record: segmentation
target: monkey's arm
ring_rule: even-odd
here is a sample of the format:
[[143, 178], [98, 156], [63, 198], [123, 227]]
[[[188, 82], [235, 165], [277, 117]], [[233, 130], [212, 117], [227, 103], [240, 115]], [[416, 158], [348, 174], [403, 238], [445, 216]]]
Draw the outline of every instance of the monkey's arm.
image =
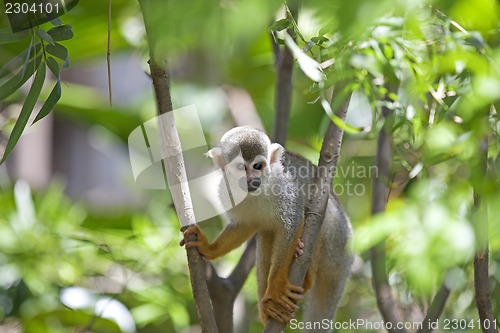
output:
[[[203, 257], [210, 260], [215, 259], [226, 254], [240, 245], [251, 237], [256, 231], [254, 226], [243, 224], [238, 224], [233, 222], [226, 226], [226, 227], [218, 237], [210, 244], [204, 232], [196, 224], [188, 227], [184, 232], [184, 238], [180, 243], [181, 246], [185, 244], [187, 248], [195, 246]], [[193, 233], [197, 235], [197, 241], [191, 242], [186, 242], [186, 237]]]

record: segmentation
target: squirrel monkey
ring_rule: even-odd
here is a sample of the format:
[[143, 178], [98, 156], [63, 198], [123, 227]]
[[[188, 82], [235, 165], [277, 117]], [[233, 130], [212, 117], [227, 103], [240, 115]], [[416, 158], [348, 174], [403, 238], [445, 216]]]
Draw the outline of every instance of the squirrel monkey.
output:
[[[269, 317], [286, 324], [293, 318], [293, 313], [297, 308], [295, 302], [303, 299], [303, 293], [307, 290], [304, 320], [318, 322], [324, 319], [332, 319], [341, 296], [345, 282], [349, 274], [352, 258], [346, 246], [352, 233], [349, 221], [342, 211], [331, 190], [330, 197], [321, 230], [303, 286], [292, 285], [288, 279], [289, 269], [295, 253], [300, 255], [302, 245], [300, 238], [304, 221], [304, 210], [310, 193], [315, 187], [315, 175], [318, 168], [302, 157], [284, 150], [282, 146], [276, 143], [271, 143], [266, 134], [250, 127], [236, 127], [224, 134], [219, 145], [210, 150], [207, 154], [225, 173], [226, 177], [220, 183], [219, 196], [226, 196], [224, 180], [236, 174], [244, 175], [238, 182], [242, 188], [248, 191], [248, 195], [227, 213], [230, 222], [216, 239], [210, 243], [205, 235], [197, 225], [192, 225], [185, 230], [181, 245], [188, 247], [197, 247], [200, 254], [207, 259], [211, 260], [224, 255], [239, 246], [253, 235], [257, 233], [257, 256], [256, 263], [259, 299], [259, 311], [262, 321], [266, 322]], [[185, 242], [186, 236], [192, 233], [197, 234], [197, 241]]]

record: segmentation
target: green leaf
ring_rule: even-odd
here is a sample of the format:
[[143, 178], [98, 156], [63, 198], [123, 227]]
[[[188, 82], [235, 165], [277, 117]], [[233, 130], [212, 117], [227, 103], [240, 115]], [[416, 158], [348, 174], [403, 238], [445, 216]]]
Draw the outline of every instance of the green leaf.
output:
[[25, 70], [21, 71], [12, 77], [1, 85], [0, 86], [0, 101], [8, 97], [23, 85], [28, 79], [28, 78], [32, 76], [35, 71], [35, 65], [41, 61], [41, 55], [40, 55], [33, 59], [25, 66]]
[[51, 24], [55, 26], [56, 27], [57, 27], [61, 26], [63, 22], [62, 21], [59, 17], [55, 17], [54, 19], [50, 20]]
[[[28, 52], [28, 54], [25, 59], [23, 67], [22, 76], [24, 76], [26, 71], [28, 70], [27, 65], [29, 61], [31, 56], [31, 52]], [[34, 36], [32, 36], [30, 43], [30, 49], [33, 44], [35, 40]]]
[[39, 28], [36, 30], [36, 34], [43, 40], [49, 43], [50, 44], [54, 44], [54, 40], [53, 39], [44, 29]]
[[60, 80], [60, 72], [58, 63], [56, 62], [54, 58], [50, 57], [48, 57], [47, 60], [47, 64], [50, 70], [56, 78], [59, 82]]
[[13, 43], [21, 40], [26, 38], [29, 34], [29, 30], [25, 30], [18, 32], [14, 33], [12, 32], [8, 29], [0, 29], [0, 44], [4, 44]]
[[320, 45], [324, 43], [329, 41], [329, 39], [323, 36], [319, 36], [315, 37], [312, 37], [310, 41], [316, 44], [316, 45]]
[[49, 30], [48, 33], [53, 39], [55, 41], [61, 41], [68, 40], [74, 37], [74, 34], [72, 30], [72, 26], [70, 25], [60, 25], [62, 26], [55, 27]]
[[55, 45], [46, 45], [46, 51], [51, 54], [62, 60], [64, 60], [63, 67], [64, 69], [69, 68], [70, 59], [69, 56], [68, 50], [62, 45], [58, 43], [53, 44]]
[[65, 47], [58, 43], [54, 43], [54, 45], [48, 44], [45, 48], [47, 52], [64, 61], [66, 61], [68, 58], [68, 51]]
[[61, 84], [59, 72], [59, 66], [52, 56], [47, 59], [47, 64], [49, 68], [56, 78], [57, 81], [56, 84], [47, 98], [44, 104], [40, 110], [32, 124], [32, 125], [42, 119], [50, 113], [53, 109], [59, 100], [61, 96]]
[[42, 61], [37, 68], [35, 77], [32, 85], [29, 91], [24, 104], [22, 108], [13, 130], [9, 138], [4, 154], [0, 163], [3, 163], [8, 156], [12, 151], [17, 143], [24, 130], [38, 98], [40, 94], [45, 79], [46, 71], [46, 65], [44, 61]]
[[290, 21], [289, 20], [285, 18], [286, 19], [281, 19], [277, 21], [274, 22], [270, 27], [270, 31], [281, 31], [290, 27], [291, 27]]

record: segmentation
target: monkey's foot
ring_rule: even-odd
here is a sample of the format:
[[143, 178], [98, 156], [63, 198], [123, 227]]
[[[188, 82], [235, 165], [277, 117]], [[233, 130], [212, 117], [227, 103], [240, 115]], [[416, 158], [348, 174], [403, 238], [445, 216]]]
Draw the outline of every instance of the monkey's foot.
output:
[[292, 284], [288, 282], [268, 286], [267, 291], [262, 301], [261, 308], [264, 315], [272, 318], [284, 324], [288, 323], [293, 317], [293, 312], [299, 307], [294, 303], [303, 299], [302, 293], [304, 292], [303, 288]]

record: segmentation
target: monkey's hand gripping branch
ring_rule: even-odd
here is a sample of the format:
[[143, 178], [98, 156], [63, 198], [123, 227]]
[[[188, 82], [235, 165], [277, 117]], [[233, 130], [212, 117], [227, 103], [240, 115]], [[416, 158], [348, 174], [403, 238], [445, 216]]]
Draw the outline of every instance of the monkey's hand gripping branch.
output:
[[[215, 255], [213, 246], [209, 243], [208, 239], [203, 231], [195, 224], [188, 227], [184, 232], [184, 238], [180, 242], [180, 246], [186, 246], [186, 248], [197, 247], [200, 254], [205, 258], [209, 260], [213, 259], [217, 256]], [[194, 241], [187, 242], [187, 236], [190, 234], [196, 234], [198, 240]]]

